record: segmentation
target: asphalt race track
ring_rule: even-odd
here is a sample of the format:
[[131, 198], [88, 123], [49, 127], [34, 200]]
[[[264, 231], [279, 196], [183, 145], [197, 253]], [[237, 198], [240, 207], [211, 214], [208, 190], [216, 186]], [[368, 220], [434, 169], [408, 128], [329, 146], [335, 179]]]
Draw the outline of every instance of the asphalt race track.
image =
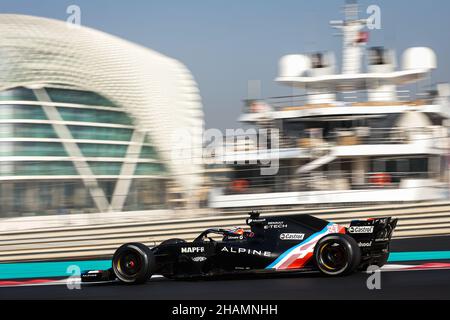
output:
[[145, 285], [138, 286], [112, 285], [97, 285], [83, 286], [81, 290], [68, 290], [65, 285], [4, 288], [0, 289], [0, 299], [150, 299], [205, 300], [211, 299], [220, 300], [248, 300], [307, 299], [450, 299], [450, 270], [435, 270], [431, 271], [420, 271], [388, 272], [382, 273], [381, 282], [382, 290], [368, 290], [366, 286], [367, 274], [359, 274], [344, 278], [326, 278], [308, 275], [289, 277], [265, 279], [244, 279], [194, 282], [188, 281], [153, 280]]
[[[144, 285], [136, 286], [129, 286], [118, 284], [83, 285], [81, 290], [70, 290], [64, 285], [25, 286], [0, 288], [0, 299], [165, 299], [188, 300], [237, 300], [320, 299], [450, 299], [450, 269], [437, 270], [389, 271], [381, 272], [381, 290], [369, 290], [366, 285], [369, 274], [361, 273], [342, 278], [328, 278], [315, 274], [305, 274], [274, 276], [269, 278], [265, 277], [243, 277], [236, 279], [226, 279], [195, 281], [172, 281], [161, 278], [154, 279]], [[393, 251], [400, 250], [449, 250], [450, 238], [445, 238], [419, 239], [395, 241], [392, 247]]]

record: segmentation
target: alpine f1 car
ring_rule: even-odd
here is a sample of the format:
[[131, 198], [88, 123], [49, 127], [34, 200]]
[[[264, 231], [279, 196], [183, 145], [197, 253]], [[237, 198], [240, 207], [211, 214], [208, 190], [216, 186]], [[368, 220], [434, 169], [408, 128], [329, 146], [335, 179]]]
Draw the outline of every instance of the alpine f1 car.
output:
[[383, 266], [387, 261], [389, 254], [389, 245], [393, 232], [397, 225], [397, 219], [387, 218], [370, 219], [365, 221], [353, 221], [348, 228], [308, 215], [298, 215], [262, 217], [257, 213], [252, 213], [246, 222], [249, 228], [221, 229], [209, 229], [201, 233], [194, 241], [190, 242], [179, 239], [170, 239], [153, 248], [139, 243], [125, 244], [116, 250], [112, 260], [112, 268], [108, 270], [87, 271], [82, 274], [82, 282], [94, 282], [118, 280], [128, 284], [137, 284], [145, 282], [157, 273], [169, 279], [182, 279], [229, 274], [255, 273], [293, 271], [318, 271], [327, 276], [340, 276], [347, 275], [366, 268], [370, 265]]

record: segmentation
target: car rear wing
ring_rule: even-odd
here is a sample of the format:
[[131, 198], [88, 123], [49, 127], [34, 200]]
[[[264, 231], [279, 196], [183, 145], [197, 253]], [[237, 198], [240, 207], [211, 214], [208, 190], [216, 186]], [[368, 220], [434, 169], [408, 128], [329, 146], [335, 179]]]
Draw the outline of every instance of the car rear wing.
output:
[[374, 244], [388, 243], [391, 239], [398, 222], [398, 219], [387, 217], [385, 218], [380, 218], [364, 220], [356, 220], [351, 222], [350, 226], [347, 230], [347, 233], [352, 236], [355, 240], [361, 244], [373, 245]]

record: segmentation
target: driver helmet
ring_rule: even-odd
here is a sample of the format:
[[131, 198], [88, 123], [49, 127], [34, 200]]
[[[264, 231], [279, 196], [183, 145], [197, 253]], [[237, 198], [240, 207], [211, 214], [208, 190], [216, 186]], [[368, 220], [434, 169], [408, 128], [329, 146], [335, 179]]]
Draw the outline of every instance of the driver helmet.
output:
[[243, 228], [239, 227], [234, 227], [236, 228], [229, 229], [228, 231], [233, 234], [236, 235], [244, 235], [245, 231]]

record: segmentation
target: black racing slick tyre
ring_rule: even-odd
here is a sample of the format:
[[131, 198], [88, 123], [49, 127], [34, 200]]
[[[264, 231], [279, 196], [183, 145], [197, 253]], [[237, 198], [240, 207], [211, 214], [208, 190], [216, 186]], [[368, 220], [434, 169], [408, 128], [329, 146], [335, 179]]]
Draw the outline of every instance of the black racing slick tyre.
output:
[[356, 271], [361, 261], [361, 251], [356, 241], [350, 236], [343, 234], [333, 234], [326, 236], [319, 241], [315, 247], [314, 254], [314, 262], [321, 273], [330, 276], [343, 276], [348, 275]]
[[155, 258], [153, 252], [148, 247], [143, 244], [137, 243], [129, 243], [121, 246], [114, 254], [112, 263], [114, 272], [117, 278], [122, 282], [126, 284], [142, 284], [149, 280], [155, 269]]

